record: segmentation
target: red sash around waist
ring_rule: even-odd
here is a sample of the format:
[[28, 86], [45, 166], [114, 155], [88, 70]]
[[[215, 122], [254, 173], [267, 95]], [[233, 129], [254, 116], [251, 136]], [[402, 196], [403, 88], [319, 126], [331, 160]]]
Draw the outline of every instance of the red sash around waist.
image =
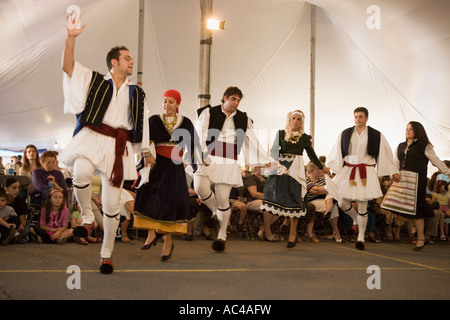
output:
[[349, 179], [350, 181], [350, 185], [355, 186], [356, 186], [355, 176], [356, 174], [356, 168], [360, 169], [359, 170], [359, 172], [363, 187], [364, 186], [366, 186], [367, 178], [366, 166], [373, 166], [375, 165], [359, 164], [353, 164], [345, 163], [346, 166], [352, 168]]
[[182, 162], [183, 153], [182, 150], [175, 146], [171, 146], [161, 145], [155, 147], [156, 151], [157, 154], [164, 157], [180, 162]]
[[214, 149], [211, 150], [210, 154], [213, 156], [237, 160], [238, 159], [237, 146], [236, 144], [227, 143], [219, 141], [217, 141], [214, 145]]
[[126, 151], [128, 155], [128, 151], [126, 149], [126, 142], [131, 140], [131, 131], [125, 129], [119, 128], [113, 128], [106, 124], [102, 124], [98, 127], [89, 125], [85, 126], [96, 132], [110, 137], [115, 138], [115, 159], [111, 175], [110, 180], [111, 185], [115, 187], [120, 188], [121, 184], [123, 180], [123, 158], [122, 158]]

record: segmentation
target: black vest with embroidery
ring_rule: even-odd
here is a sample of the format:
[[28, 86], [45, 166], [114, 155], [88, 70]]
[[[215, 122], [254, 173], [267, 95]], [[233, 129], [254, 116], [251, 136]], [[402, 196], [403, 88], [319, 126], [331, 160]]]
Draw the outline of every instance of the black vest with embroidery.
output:
[[[109, 105], [113, 94], [113, 87], [112, 80], [105, 80], [103, 75], [97, 72], [93, 71], [86, 101], [85, 109], [81, 113], [77, 115], [77, 125], [73, 135], [76, 135], [85, 125], [100, 126], [102, 123], [103, 118]], [[132, 85], [129, 92], [130, 102], [130, 114], [133, 126], [132, 133], [132, 142], [142, 142], [142, 137], [144, 108], [145, 93], [139, 86]]]
[[[400, 162], [400, 170], [406, 170], [416, 172], [423, 174], [427, 174], [428, 159], [425, 154], [426, 144], [415, 141], [408, 148], [406, 142], [400, 143], [397, 149], [397, 157]], [[407, 148], [407, 154], [404, 153]]]
[[[217, 139], [221, 131], [223, 126], [226, 119], [226, 114], [222, 110], [222, 106], [220, 105], [213, 107], [209, 105], [204, 107], [197, 110], [199, 116], [203, 110], [210, 107], [210, 114], [208, 130], [208, 134], [206, 143], [208, 147], [208, 150], [212, 150], [214, 147], [214, 143]], [[236, 110], [236, 113], [233, 118], [234, 125], [236, 131], [242, 130], [244, 134], [237, 134], [237, 151], [239, 155], [241, 149], [243, 144], [248, 123], [248, 116], [243, 112]]]
[[[374, 129], [367, 125], [368, 135], [367, 154], [377, 159], [378, 158], [381, 138], [381, 133], [375, 129]], [[354, 131], [355, 127], [351, 127], [346, 129], [342, 132], [341, 141], [341, 150], [343, 159], [349, 152], [349, 148], [351, 137]]]

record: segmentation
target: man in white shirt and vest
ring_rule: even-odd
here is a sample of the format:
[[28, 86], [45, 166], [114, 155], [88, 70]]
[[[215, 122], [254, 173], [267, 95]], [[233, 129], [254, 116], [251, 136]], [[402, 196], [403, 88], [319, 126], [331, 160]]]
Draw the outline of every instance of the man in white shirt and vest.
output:
[[[374, 129], [367, 125], [368, 117], [368, 110], [363, 107], [359, 107], [354, 110], [354, 116], [355, 126], [348, 128], [341, 133], [330, 153], [327, 164], [336, 174], [332, 181], [337, 188], [339, 194], [335, 194], [327, 187], [330, 193], [338, 200], [338, 206], [353, 218], [354, 224], [358, 224], [358, 236], [356, 246], [359, 250], [364, 250], [365, 234], [367, 223], [367, 206], [369, 201], [382, 196], [380, 185], [378, 177], [387, 175], [392, 176], [395, 181], [399, 181], [400, 177], [394, 164], [392, 150], [382, 133]], [[352, 202], [356, 202], [357, 209], [353, 209]]]
[[126, 47], [114, 47], [107, 55], [106, 60], [109, 73], [104, 75], [84, 67], [74, 57], [75, 39], [85, 30], [86, 25], [78, 29], [67, 28], [68, 35], [66, 40], [62, 66], [63, 72], [64, 112], [77, 115], [77, 125], [72, 140], [59, 156], [59, 161], [73, 168], [73, 179], [74, 193], [81, 209], [82, 225], [89, 236], [92, 231], [94, 217], [91, 206], [91, 180], [94, 175], [102, 175], [102, 207], [104, 215], [104, 236], [101, 251], [100, 273], [108, 274], [113, 272], [112, 256], [116, 231], [120, 221], [120, 198], [123, 181], [136, 179], [137, 175], [134, 154], [140, 152], [149, 152], [148, 114], [144, 91], [126, 78], [133, 73], [134, 60]]
[[[240, 89], [236, 87], [228, 87], [223, 95], [222, 104], [213, 107], [209, 105], [198, 110], [198, 116], [196, 128], [202, 145], [203, 159], [203, 165], [200, 165], [194, 176], [194, 188], [202, 202], [207, 205], [219, 222], [219, 231], [217, 239], [213, 244], [213, 249], [219, 252], [225, 250], [226, 231], [231, 212], [229, 200], [231, 188], [243, 186], [243, 182], [238, 160], [239, 152], [243, 151], [246, 164], [253, 165], [268, 166], [274, 161], [259, 144], [252, 121], [245, 113], [238, 110], [239, 105], [243, 95]], [[210, 190], [213, 183], [215, 187], [214, 193]]]

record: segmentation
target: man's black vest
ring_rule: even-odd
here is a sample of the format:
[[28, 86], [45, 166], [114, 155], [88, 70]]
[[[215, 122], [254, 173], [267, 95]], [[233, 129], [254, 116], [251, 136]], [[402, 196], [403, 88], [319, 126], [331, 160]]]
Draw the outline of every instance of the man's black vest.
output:
[[[204, 109], [209, 108], [210, 110], [210, 117], [209, 121], [208, 134], [206, 143], [208, 147], [208, 150], [212, 150], [214, 147], [214, 143], [217, 139], [221, 131], [227, 116], [222, 110], [222, 106], [220, 105], [213, 107], [209, 105], [204, 107], [197, 110], [199, 116]], [[237, 137], [237, 153], [239, 154], [243, 144], [244, 140], [245, 133], [247, 129], [248, 121], [248, 116], [243, 112], [236, 110], [236, 113], [233, 118], [235, 130], [239, 132], [241, 129], [243, 133], [242, 138], [238, 133]]]
[[[113, 88], [112, 79], [106, 81], [103, 74], [93, 71], [91, 82], [89, 88], [84, 111], [77, 115], [77, 125], [73, 135], [76, 135], [85, 125], [100, 126], [102, 123], [103, 118], [109, 105], [113, 94]], [[140, 87], [133, 85], [129, 89], [130, 105], [130, 115], [133, 124], [132, 135], [132, 142], [141, 142], [142, 140], [143, 121], [145, 93]]]
[[[381, 133], [367, 125], [368, 135], [367, 154], [377, 159], [379, 154], [380, 143], [381, 137]], [[354, 131], [355, 127], [351, 127], [346, 129], [342, 132], [341, 141], [341, 149], [343, 158], [349, 154], [349, 148], [351, 137]]]
[[[426, 144], [418, 142], [419, 141], [414, 141], [408, 148], [407, 146], [407, 142], [400, 143], [397, 149], [397, 156], [400, 162], [400, 170], [407, 170], [424, 174], [427, 174], [428, 159], [425, 154]], [[407, 147], [407, 155], [404, 153]]]

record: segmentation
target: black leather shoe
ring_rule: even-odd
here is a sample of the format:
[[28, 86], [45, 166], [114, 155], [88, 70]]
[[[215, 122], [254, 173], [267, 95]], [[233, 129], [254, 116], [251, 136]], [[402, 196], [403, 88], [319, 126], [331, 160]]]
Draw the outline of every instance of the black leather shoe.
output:
[[422, 241], [425, 243], [421, 246], [417, 246], [412, 250], [416, 252], [422, 251], [425, 245], [426, 245], [426, 241], [422, 240], [418, 240], [418, 241]]
[[288, 248], [292, 248], [296, 246], [296, 242], [294, 241], [295, 242], [291, 242], [289, 241], [286, 246]]
[[225, 249], [225, 241], [221, 239], [218, 239], [214, 241], [212, 245], [213, 250], [215, 250], [217, 252], [223, 252]]
[[355, 245], [358, 250], [363, 250], [365, 249], [365, 245], [364, 242], [360, 241], [357, 241]]
[[169, 254], [170, 255], [162, 255], [161, 260], [161, 262], [165, 262], [170, 259], [171, 256], [174, 248], [174, 245], [172, 244], [171, 250]]
[[146, 250], [150, 249], [152, 245], [155, 246], [156, 246], [157, 242], [157, 238], [159, 237], [155, 236], [154, 240], [148, 244], [146, 244], [140, 248], [142, 249], [140, 250]]
[[113, 265], [111, 258], [107, 259], [103, 259], [102, 257], [100, 265], [100, 272], [103, 274], [111, 274], [113, 271], [114, 270]]

